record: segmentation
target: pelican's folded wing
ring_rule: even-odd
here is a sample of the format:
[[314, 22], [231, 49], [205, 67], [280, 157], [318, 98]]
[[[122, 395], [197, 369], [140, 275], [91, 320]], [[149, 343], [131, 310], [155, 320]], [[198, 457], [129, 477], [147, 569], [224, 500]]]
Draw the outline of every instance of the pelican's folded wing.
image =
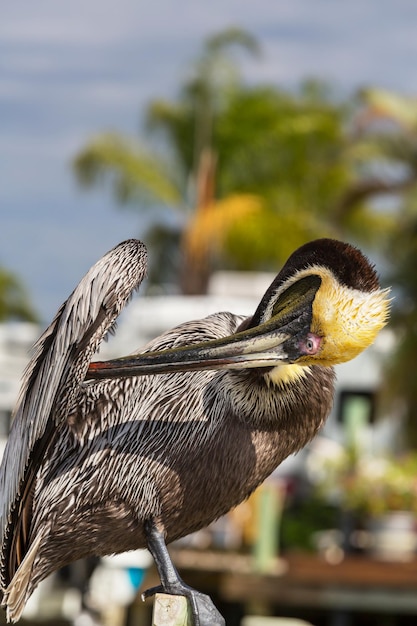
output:
[[117, 317], [146, 274], [147, 258], [145, 245], [136, 240], [127, 240], [114, 248], [98, 261], [88, 272], [65, 303], [60, 308], [53, 321], [34, 346], [33, 356], [25, 371], [20, 392], [14, 412], [12, 426], [0, 470], [0, 527], [2, 544], [0, 553], [1, 587], [5, 588], [24, 555], [30, 513], [26, 504], [32, 499], [34, 481], [38, 464], [51, 444], [56, 425], [65, 419], [77, 398], [91, 359], [104, 336], [112, 327]]

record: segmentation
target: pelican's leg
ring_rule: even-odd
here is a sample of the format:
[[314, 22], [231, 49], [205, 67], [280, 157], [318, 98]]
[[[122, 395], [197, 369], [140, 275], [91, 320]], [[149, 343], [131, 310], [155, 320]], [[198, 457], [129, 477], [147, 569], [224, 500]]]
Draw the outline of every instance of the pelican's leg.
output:
[[225, 626], [225, 621], [217, 610], [209, 596], [199, 592], [184, 583], [180, 577], [170, 557], [162, 533], [158, 530], [153, 522], [150, 521], [145, 524], [145, 532], [147, 540], [147, 544], [155, 562], [160, 577], [161, 585], [147, 590], [142, 594], [142, 598], [144, 599], [158, 593], [162, 593], [185, 596], [189, 599], [195, 626]]

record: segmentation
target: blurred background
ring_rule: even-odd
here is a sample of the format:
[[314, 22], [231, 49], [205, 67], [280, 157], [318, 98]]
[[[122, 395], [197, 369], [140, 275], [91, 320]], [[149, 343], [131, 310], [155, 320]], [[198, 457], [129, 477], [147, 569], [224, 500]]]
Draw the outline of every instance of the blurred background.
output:
[[[162, 0], [147, 4], [125, 0], [74, 0], [70, 5], [44, 0], [24, 4], [5, 2], [0, 23], [0, 436], [4, 447], [21, 374], [33, 343], [88, 268], [104, 253], [126, 237], [143, 238], [150, 251], [149, 279], [121, 319], [117, 336], [104, 346], [101, 357], [125, 354], [176, 323], [224, 309], [250, 316], [280, 266], [297, 246], [316, 237], [329, 236], [356, 243], [374, 260], [385, 286], [392, 285], [393, 300], [391, 325], [368, 352], [338, 369], [338, 388], [333, 412], [321, 436], [306, 451], [287, 461], [253, 498], [211, 528], [178, 543], [172, 551], [186, 581], [213, 595], [230, 625], [261, 626], [263, 618], [300, 617], [314, 625], [412, 624], [417, 614], [417, 442], [415, 364], [417, 353], [417, 98], [417, 7], [412, 0], [378, 0], [339, 2], [296, 0], [286, 4], [265, 0], [249, 3], [226, 0], [208, 3]], [[150, 625], [150, 608], [138, 600], [138, 589], [155, 581], [155, 573], [146, 551], [105, 560], [74, 564], [42, 586], [25, 613], [26, 623]]]

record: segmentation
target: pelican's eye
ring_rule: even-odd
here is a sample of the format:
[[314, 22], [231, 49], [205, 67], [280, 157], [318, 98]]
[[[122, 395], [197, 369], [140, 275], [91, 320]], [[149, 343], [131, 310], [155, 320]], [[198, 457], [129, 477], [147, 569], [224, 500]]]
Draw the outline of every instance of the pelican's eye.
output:
[[322, 343], [322, 338], [317, 335], [313, 333], [309, 332], [304, 339], [299, 342], [299, 348], [301, 355], [314, 355], [318, 353], [321, 347]]

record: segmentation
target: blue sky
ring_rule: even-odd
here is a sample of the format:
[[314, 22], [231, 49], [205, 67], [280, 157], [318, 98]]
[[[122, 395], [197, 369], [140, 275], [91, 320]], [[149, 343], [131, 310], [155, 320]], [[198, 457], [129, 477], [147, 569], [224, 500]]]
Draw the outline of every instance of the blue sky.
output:
[[203, 38], [232, 25], [247, 29], [258, 39], [263, 51], [262, 59], [244, 63], [244, 76], [250, 81], [292, 86], [308, 75], [328, 80], [346, 94], [363, 85], [376, 85], [409, 94], [417, 94], [417, 3], [413, 0], [351, 0], [347, 3], [337, 0], [255, 0], [155, 0], [146, 3], [140, 0], [72, 0], [71, 4], [51, 0], [6, 0], [2, 5], [0, 27], [0, 263], [20, 275], [27, 287], [36, 308], [47, 322], [90, 265], [107, 250], [123, 239], [141, 234], [139, 217], [126, 211], [117, 211], [111, 196], [104, 191], [81, 192], [75, 183], [70, 164], [74, 156], [87, 139], [104, 130], [136, 133], [140, 127], [141, 113], [149, 100], [156, 97], [172, 97], [199, 50]]

